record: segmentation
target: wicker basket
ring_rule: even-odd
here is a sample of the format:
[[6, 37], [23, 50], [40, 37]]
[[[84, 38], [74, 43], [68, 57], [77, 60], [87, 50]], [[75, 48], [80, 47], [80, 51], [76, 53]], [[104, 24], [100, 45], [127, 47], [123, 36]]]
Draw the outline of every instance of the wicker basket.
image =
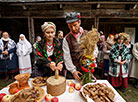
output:
[[47, 79], [47, 93], [52, 95], [53, 96], [58, 96], [64, 93], [66, 89], [66, 81], [65, 77], [61, 76], [58, 75], [58, 70], [55, 71], [55, 76], [52, 76]]

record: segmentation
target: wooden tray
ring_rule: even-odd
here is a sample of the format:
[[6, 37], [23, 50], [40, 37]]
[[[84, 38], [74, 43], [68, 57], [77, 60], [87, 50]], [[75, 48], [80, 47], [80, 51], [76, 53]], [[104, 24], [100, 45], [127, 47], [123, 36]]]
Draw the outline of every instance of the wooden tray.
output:
[[41, 78], [39, 77], [35, 77], [35, 78], [31, 80], [31, 84], [36, 87], [46, 86], [44, 85], [46, 85], [46, 81], [45, 83], [37, 84], [32, 81], [36, 80], [37, 78]]
[[28, 73], [21, 73], [23, 74], [19, 74], [14, 77], [17, 81], [29, 80], [27, 79], [29, 79], [31, 75]]
[[[94, 85], [99, 83], [88, 83], [84, 85], [83, 85], [80, 91], [81, 94], [86, 101], [87, 99], [83, 91], [84, 87], [88, 85]], [[104, 87], [108, 87], [106, 84], [100, 83], [98, 84], [102, 84]], [[115, 93], [113, 90], [112, 91]], [[109, 88], [110, 88], [111, 87], [109, 87]], [[115, 100], [115, 97], [114, 98]]]
[[[34, 87], [39, 90], [39, 92], [40, 96], [38, 100], [35, 101], [38, 102], [42, 102], [42, 100], [43, 100], [45, 96], [45, 92], [44, 89], [43, 89], [40, 87]], [[14, 102], [12, 100], [13, 98], [18, 96], [21, 91], [22, 93], [22, 91], [33, 87], [28, 87], [30, 88], [26, 88], [18, 92], [12, 96], [11, 97], [9, 101], [10, 102]]]

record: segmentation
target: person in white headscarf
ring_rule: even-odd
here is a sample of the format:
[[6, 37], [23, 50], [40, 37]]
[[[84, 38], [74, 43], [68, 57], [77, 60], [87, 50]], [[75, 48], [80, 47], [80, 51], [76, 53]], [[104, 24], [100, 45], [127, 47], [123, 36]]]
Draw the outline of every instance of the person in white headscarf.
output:
[[17, 44], [17, 51], [16, 51], [18, 58], [19, 65], [19, 69], [20, 73], [32, 73], [32, 67], [31, 63], [30, 54], [32, 51], [32, 46], [28, 40], [26, 39], [25, 35], [21, 34], [19, 40], [19, 42]]

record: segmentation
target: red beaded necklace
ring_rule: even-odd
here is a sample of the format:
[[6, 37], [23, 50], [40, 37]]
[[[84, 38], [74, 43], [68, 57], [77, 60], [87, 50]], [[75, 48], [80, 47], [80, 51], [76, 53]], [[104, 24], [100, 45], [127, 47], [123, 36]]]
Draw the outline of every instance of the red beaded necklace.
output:
[[51, 52], [53, 49], [53, 42], [51, 43], [46, 42], [47, 50], [49, 52]]

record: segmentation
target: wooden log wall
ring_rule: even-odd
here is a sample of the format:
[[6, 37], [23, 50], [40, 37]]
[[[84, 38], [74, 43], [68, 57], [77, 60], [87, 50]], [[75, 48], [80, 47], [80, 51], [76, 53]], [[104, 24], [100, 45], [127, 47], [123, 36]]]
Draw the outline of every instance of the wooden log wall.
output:
[[[31, 43], [34, 43], [35, 38], [34, 19], [41, 18], [45, 18], [53, 19], [64, 18], [65, 14], [71, 11], [77, 11], [81, 13], [82, 18], [89, 19], [94, 19], [94, 27], [99, 28], [100, 20], [100, 19], [105, 18], [112, 18], [131, 19], [138, 19], [138, 7], [134, 8], [135, 4], [137, 6], [138, 3], [136, 2], [96, 2], [46, 2], [42, 3], [0, 3], [0, 18], [27, 18], [28, 20], [29, 41], [30, 39]], [[133, 23], [137, 24], [137, 22], [129, 22], [130, 24]], [[119, 22], [120, 24], [123, 23], [125, 24], [125, 22]], [[103, 22], [104, 25], [104, 23], [108, 24], [108, 22]], [[111, 23], [115, 23], [117, 22], [113, 22]], [[127, 24], [129, 23], [127, 22], [126, 22]]]

